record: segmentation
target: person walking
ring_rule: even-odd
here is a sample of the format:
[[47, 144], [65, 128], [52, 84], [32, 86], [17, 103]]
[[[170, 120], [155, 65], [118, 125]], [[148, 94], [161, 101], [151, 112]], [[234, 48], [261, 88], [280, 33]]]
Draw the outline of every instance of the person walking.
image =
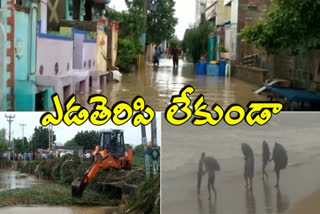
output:
[[177, 47], [174, 47], [172, 50], [173, 65], [174, 68], [178, 68], [179, 64], [179, 51]]
[[211, 189], [212, 189], [215, 195], [215, 200], [217, 195], [214, 184], [215, 182], [215, 171], [219, 171], [220, 170], [220, 166], [218, 162], [215, 158], [211, 157], [206, 157], [204, 160], [205, 165], [206, 169], [204, 173], [204, 174], [208, 173], [208, 185], [207, 185], [209, 197], [208, 200], [211, 200]]
[[197, 179], [198, 177], [197, 184], [197, 190], [199, 196], [200, 193], [202, 180], [202, 176], [204, 175], [203, 165], [205, 157], [205, 153], [203, 152], [201, 155], [201, 157], [199, 161], [198, 168]]
[[265, 170], [266, 167], [270, 160], [270, 152], [268, 144], [266, 141], [263, 141], [263, 150], [262, 155], [263, 153], [262, 158], [262, 165], [263, 179], [264, 181], [265, 174], [268, 179], [268, 175], [266, 171]]
[[284, 147], [280, 144], [279, 143], [275, 143], [273, 151], [272, 159], [269, 162], [274, 161], [274, 169], [276, 173], [277, 178], [276, 179], [276, 183], [275, 187], [278, 188], [279, 188], [280, 170], [284, 169], [287, 167], [288, 161], [288, 157], [287, 152]]
[[250, 189], [254, 188], [252, 186], [252, 181], [254, 174], [254, 155], [253, 151], [249, 145], [245, 143], [242, 143], [241, 147], [245, 158], [244, 157], [245, 162], [244, 169], [244, 177], [246, 184], [246, 188]]

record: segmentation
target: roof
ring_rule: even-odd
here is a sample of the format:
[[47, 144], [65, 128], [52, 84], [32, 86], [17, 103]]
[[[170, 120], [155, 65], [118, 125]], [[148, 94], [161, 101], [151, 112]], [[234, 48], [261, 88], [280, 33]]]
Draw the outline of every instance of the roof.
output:
[[82, 146], [60, 146], [55, 149], [60, 149], [75, 150], [83, 150], [84, 147]]
[[113, 129], [109, 128], [111, 129], [104, 129], [100, 130], [100, 133], [105, 132], [109, 132], [116, 131], [125, 132], [121, 129]]

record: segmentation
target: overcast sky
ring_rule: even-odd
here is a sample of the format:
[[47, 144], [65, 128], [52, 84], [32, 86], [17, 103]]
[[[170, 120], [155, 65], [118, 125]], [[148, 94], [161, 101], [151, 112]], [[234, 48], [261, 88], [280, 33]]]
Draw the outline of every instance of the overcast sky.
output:
[[[185, 30], [189, 27], [189, 25], [194, 23], [195, 21], [195, 0], [175, 0], [176, 4], [175, 5], [175, 11], [176, 9], [175, 17], [178, 18], [178, 23], [176, 27], [176, 34], [178, 38], [182, 40], [184, 35]], [[126, 10], [126, 7], [125, 0], [111, 0], [110, 7], [115, 9], [118, 11]]]
[[[94, 130], [98, 131], [102, 129], [116, 128], [124, 130], [125, 143], [134, 144], [141, 144], [141, 128], [132, 126], [131, 121], [121, 126], [117, 126], [109, 121], [106, 125], [102, 126], [95, 126], [88, 122], [80, 126], [73, 125], [68, 127], [63, 122], [58, 125], [53, 127], [53, 131], [55, 132], [56, 136], [56, 143], [63, 144], [67, 141], [71, 139], [80, 131], [90, 130]], [[8, 139], [8, 123], [5, 117], [5, 114], [10, 115], [15, 115], [14, 121], [12, 124], [12, 132], [13, 138], [22, 138], [22, 129], [20, 124], [27, 124], [24, 129], [24, 136], [29, 139], [32, 135], [36, 126], [40, 126], [40, 118], [43, 114], [43, 112], [20, 112], [8, 113], [0, 112], [0, 129], [4, 128], [6, 129], [7, 137]], [[157, 139], [159, 146], [161, 143], [161, 114], [158, 112], [156, 116], [157, 120], [157, 129], [158, 133], [157, 135], [158, 139]], [[146, 129], [148, 141], [152, 140], [151, 139], [151, 125], [147, 125]]]

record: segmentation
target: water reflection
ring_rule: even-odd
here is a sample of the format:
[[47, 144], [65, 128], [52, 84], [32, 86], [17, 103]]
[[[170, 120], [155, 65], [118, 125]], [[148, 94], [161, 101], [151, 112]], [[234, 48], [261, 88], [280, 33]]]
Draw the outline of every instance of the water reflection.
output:
[[197, 201], [198, 203], [197, 202], [198, 208], [198, 213], [202, 213], [200, 214], [204, 213], [203, 203], [201, 199], [200, 198], [199, 196]]
[[288, 210], [289, 206], [289, 200], [288, 196], [282, 193], [281, 192], [279, 188], [277, 191], [276, 197], [277, 199], [277, 213], [283, 213]]
[[272, 207], [272, 203], [271, 186], [270, 187], [269, 182], [264, 180], [263, 183], [264, 198], [265, 208], [265, 212], [267, 213], [271, 213], [273, 212]]
[[209, 214], [216, 214], [216, 209], [217, 211], [216, 206], [217, 206], [216, 199], [217, 201], [216, 196], [214, 201], [209, 200]]
[[256, 214], [256, 203], [255, 198], [253, 192], [253, 190], [246, 189], [246, 202], [247, 214]]
[[32, 185], [41, 183], [45, 183], [45, 181], [34, 178], [36, 177], [29, 176], [25, 174], [19, 173], [20, 172], [10, 170], [0, 169], [0, 192], [6, 190], [12, 189], [29, 187]]

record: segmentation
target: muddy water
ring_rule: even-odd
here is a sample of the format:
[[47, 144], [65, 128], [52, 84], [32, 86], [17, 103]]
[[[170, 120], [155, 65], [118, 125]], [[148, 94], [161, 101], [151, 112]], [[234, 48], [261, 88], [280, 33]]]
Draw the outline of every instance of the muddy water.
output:
[[[23, 207], [19, 206], [19, 207], [0, 208], [0, 213], [3, 214], [44, 214], [111, 214], [116, 209], [112, 207], [78, 207], [74, 206], [66, 207], [59, 206], [55, 207], [49, 206], [41, 206]], [[47, 183], [47, 181], [35, 178], [35, 177], [20, 173], [19, 172], [5, 169], [0, 169], [0, 192], [11, 189], [22, 188], [26, 188], [36, 184]]]
[[28, 174], [19, 173], [18, 171], [14, 171], [5, 169], [0, 169], [0, 192], [6, 190], [20, 188], [24, 188], [29, 187], [35, 184], [46, 183], [46, 181], [38, 179], [32, 176], [26, 175]]
[[[217, 103], [223, 107], [227, 107], [231, 104], [236, 103], [246, 106], [250, 100], [263, 100], [264, 98], [253, 93], [253, 89], [258, 87], [234, 78], [227, 78], [196, 74], [193, 64], [180, 61], [180, 66], [178, 70], [173, 70], [171, 61], [167, 59], [161, 59], [159, 68], [155, 68], [151, 65], [147, 65], [145, 72], [137, 72], [124, 75], [121, 83], [108, 83], [106, 87], [102, 89], [101, 94], [105, 95], [109, 100], [108, 107], [119, 101], [124, 101], [131, 103], [132, 99], [139, 95], [146, 99], [147, 104], [154, 108], [157, 111], [164, 111], [168, 105], [172, 96], [177, 95], [182, 88], [186, 85], [192, 85], [195, 89], [195, 93], [191, 96], [193, 99], [200, 94], [204, 94], [207, 103], [211, 106], [216, 103]], [[81, 104], [90, 108], [87, 104], [87, 96], [81, 96], [80, 100]], [[91, 91], [91, 94], [96, 94], [98, 91]]]

